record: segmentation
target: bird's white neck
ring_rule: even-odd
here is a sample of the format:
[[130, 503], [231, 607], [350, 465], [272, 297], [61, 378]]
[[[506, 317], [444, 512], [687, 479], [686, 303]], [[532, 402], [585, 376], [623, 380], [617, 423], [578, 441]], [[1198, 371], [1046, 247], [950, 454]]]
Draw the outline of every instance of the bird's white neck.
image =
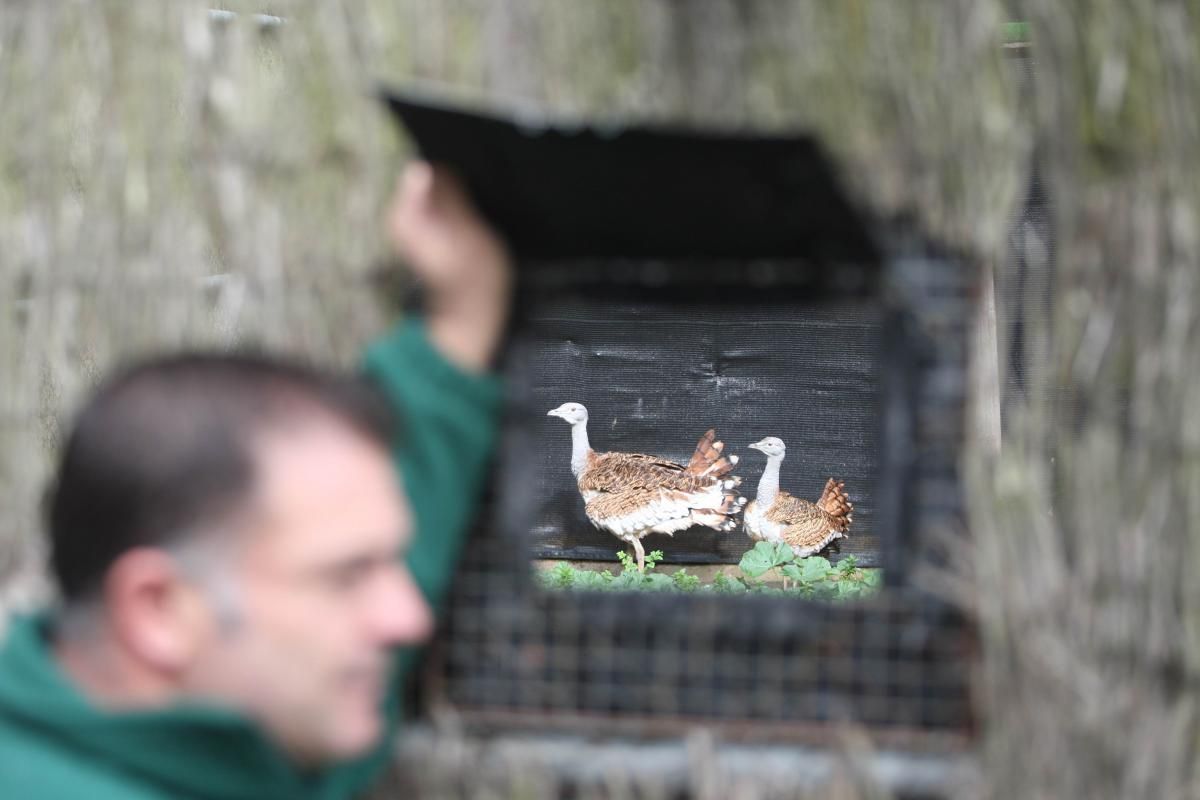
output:
[[758, 506], [764, 508], [773, 504], [779, 491], [779, 482], [780, 466], [784, 456], [768, 456], [767, 464], [759, 480], [756, 499]]
[[590, 450], [585, 421], [571, 425], [572, 439], [571, 470], [577, 477], [585, 468]]

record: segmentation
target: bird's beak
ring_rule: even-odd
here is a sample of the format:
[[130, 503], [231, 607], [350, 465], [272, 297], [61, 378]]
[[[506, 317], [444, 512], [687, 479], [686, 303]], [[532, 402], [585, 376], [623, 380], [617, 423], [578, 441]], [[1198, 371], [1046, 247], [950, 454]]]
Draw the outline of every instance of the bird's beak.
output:
[[760, 441], [755, 443], [748, 445], [748, 448], [757, 450], [761, 452], [763, 451], [764, 441]]
[[556, 408], [547, 412], [547, 416], [556, 416], [561, 418], [563, 414], [560, 408]]

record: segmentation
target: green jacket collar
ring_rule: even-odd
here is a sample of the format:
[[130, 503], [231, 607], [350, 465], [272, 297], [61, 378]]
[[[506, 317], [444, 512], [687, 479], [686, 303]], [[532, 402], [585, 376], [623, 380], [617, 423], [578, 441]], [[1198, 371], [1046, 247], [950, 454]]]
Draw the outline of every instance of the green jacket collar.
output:
[[6, 718], [26, 735], [44, 739], [46, 746], [70, 749], [80, 758], [115, 764], [141, 783], [164, 789], [165, 793], [225, 800], [281, 800], [341, 798], [360, 788], [382, 763], [385, 749], [350, 765], [312, 774], [302, 773], [248, 720], [228, 710], [197, 704], [179, 704], [162, 709], [116, 712], [97, 708], [75, 688], [53, 658], [47, 640], [48, 618], [43, 615], [15, 619], [10, 624], [7, 641], [0, 651], [0, 718]]

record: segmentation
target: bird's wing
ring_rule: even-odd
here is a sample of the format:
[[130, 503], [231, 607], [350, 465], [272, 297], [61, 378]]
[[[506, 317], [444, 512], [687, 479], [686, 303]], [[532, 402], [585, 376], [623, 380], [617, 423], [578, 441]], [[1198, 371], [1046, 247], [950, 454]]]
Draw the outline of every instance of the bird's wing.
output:
[[697, 475], [687, 472], [683, 466], [676, 463], [644, 454], [611, 452], [594, 455], [577, 479], [580, 490], [616, 493], [644, 489], [668, 489], [689, 492], [701, 491], [714, 485], [719, 479], [710, 475]]
[[627, 521], [633, 523], [633, 527], [652, 526], [659, 521], [688, 515], [690, 496], [687, 492], [663, 488], [636, 487], [625, 491], [600, 493], [585, 505], [585, 514], [597, 526], [607, 528], [615, 521]]
[[830, 542], [838, 534], [836, 522], [828, 513], [811, 502], [794, 497], [782, 491], [765, 515], [768, 520], [785, 526], [780, 537], [794, 548], [810, 552], [815, 552]]
[[815, 515], [824, 518], [824, 513], [816, 505], [806, 500], [794, 497], [786, 491], [780, 490], [777, 495], [775, 500], [765, 512], [765, 517], [769, 520], [778, 524], [789, 525], [803, 523]]

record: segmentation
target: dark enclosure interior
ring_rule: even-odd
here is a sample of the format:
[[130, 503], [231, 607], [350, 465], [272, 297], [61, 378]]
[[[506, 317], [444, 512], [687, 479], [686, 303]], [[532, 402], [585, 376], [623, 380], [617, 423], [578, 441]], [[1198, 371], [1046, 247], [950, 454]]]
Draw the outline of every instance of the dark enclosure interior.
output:
[[836, 177], [819, 145], [809, 135], [767, 136], [739, 133], [614, 126], [605, 128], [528, 116], [506, 119], [458, 110], [416, 97], [387, 93], [383, 96], [417, 142], [423, 159], [452, 166], [466, 183], [479, 209], [501, 230], [521, 261], [646, 258], [800, 258], [821, 262], [876, 263], [879, 255], [872, 238], [842, 195]]
[[[577, 401], [590, 409], [589, 435], [594, 450], [645, 453], [686, 462], [699, 436], [711, 426], [740, 461], [741, 494], [752, 497], [766, 459], [745, 446], [766, 436], [781, 437], [789, 447], [782, 471], [782, 489], [815, 501], [829, 476], [844, 481], [855, 508], [855, 525], [830, 555], [853, 552], [864, 567], [880, 564], [875, 499], [878, 443], [880, 330], [879, 255], [872, 234], [841, 194], [834, 172], [818, 145], [807, 136], [771, 137], [659, 129], [597, 129], [519, 117], [515, 123], [389, 94], [389, 102], [418, 141], [424, 158], [453, 165], [483, 212], [504, 232], [520, 261], [521, 294], [507, 355], [507, 370], [529, 389], [527, 413]], [[622, 542], [588, 523], [569, 468], [570, 428], [552, 417], [528, 432], [534, 436], [532, 501], [539, 510], [529, 528], [532, 557], [613, 560]], [[754, 543], [740, 531], [721, 533], [697, 526], [674, 536], [650, 535], [646, 549], [663, 549], [668, 563], [734, 563]]]
[[[518, 258], [518, 299], [502, 367], [509, 387], [508, 409], [490, 495], [465, 555], [427, 671], [426, 699], [480, 725], [626, 729], [641, 734], [678, 732], [697, 719], [722, 723], [726, 735], [823, 740], [829, 732], [821, 723], [854, 720], [902, 738], [960, 736], [972, 726], [965, 661], [971, 649], [970, 629], [952, 608], [910, 587], [912, 563], [937, 556], [934, 536], [961, 531], [962, 500], [958, 466], [963, 437], [967, 338], [976, 272], [904, 223], [864, 222], [838, 190], [832, 166], [810, 138], [777, 139], [514, 123], [391, 98], [424, 157], [453, 165], [488, 218], [505, 232]], [[589, 436], [596, 449], [640, 451], [686, 460], [700, 433], [712, 426], [742, 460], [743, 494], [753, 493], [764, 459], [745, 445], [771, 434], [787, 441], [781, 483], [796, 494], [813, 498], [827, 476], [843, 479], [856, 507], [855, 526], [841, 548], [885, 569], [886, 591], [864, 602], [835, 604], [759, 595], [545, 592], [533, 580], [528, 559], [533, 555], [612, 558], [621, 543], [589, 525], [569, 472], [569, 427], [545, 412], [569, 400], [590, 408]], [[679, 562], [734, 561], [751, 543], [743, 534], [692, 530], [646, 540]]]
[[[858, 555], [861, 565], [877, 565], [879, 549], [873, 531], [879, 409], [878, 382], [880, 304], [870, 297], [821, 299], [787, 287], [709, 291], [696, 298], [663, 287], [559, 292], [529, 302], [518, 325], [511, 357], [526, 359], [531, 364], [533, 405], [547, 410], [570, 400], [589, 408], [588, 433], [594, 450], [650, 453], [686, 464], [700, 435], [710, 427], [741, 460], [733, 473], [743, 478], [740, 493], [752, 499], [766, 458], [745, 446], [766, 436], [780, 437], [788, 446], [780, 484], [795, 495], [816, 501], [828, 476], [844, 480], [856, 509], [850, 537], [835, 543], [834, 549]], [[536, 430], [536, 495], [542, 501], [532, 535], [535, 558], [611, 559], [624, 543], [588, 523], [570, 468], [570, 428], [559, 419], [548, 417]], [[698, 526], [670, 537], [657, 533], [642, 540], [647, 550], [663, 549], [667, 563], [735, 563], [753, 543], [741, 530], [726, 533]]]

